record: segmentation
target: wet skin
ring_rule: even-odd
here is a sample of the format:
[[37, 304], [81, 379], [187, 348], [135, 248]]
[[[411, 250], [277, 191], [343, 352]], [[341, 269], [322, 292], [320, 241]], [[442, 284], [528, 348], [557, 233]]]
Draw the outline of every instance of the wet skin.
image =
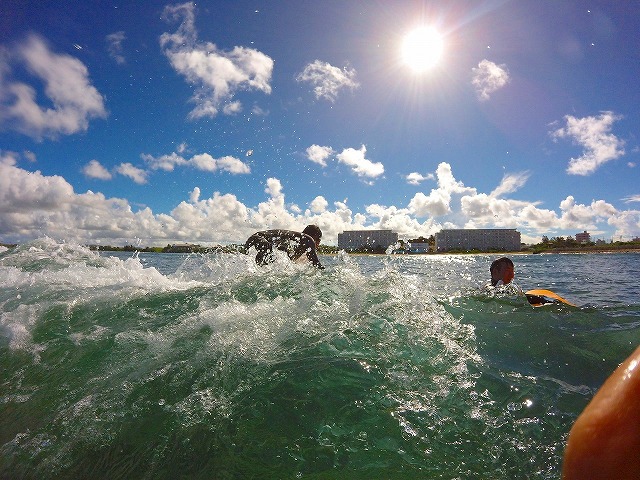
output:
[[640, 346], [612, 373], [573, 425], [566, 446], [562, 476], [563, 480], [597, 480], [601, 479], [632, 480], [640, 480]]

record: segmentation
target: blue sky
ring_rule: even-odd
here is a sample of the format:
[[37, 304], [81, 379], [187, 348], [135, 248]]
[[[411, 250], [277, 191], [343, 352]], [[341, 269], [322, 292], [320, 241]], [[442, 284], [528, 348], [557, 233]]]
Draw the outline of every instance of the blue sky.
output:
[[[153, 245], [181, 242], [206, 244], [243, 242], [253, 231], [270, 228], [300, 229], [315, 222], [324, 230], [323, 242], [335, 245], [338, 233], [348, 229], [389, 228], [406, 238], [431, 235], [443, 228], [518, 228], [526, 242], [538, 242], [542, 236], [568, 236], [587, 230], [596, 238], [620, 240], [640, 236], [640, 111], [640, 2], [522, 0], [518, 1], [206, 1], [195, 3], [90, 1], [59, 7], [59, 2], [5, 0], [0, 7], [0, 242], [21, 242], [44, 236], [85, 243]], [[418, 71], [415, 60], [403, 58], [403, 42], [409, 33], [420, 27], [430, 27], [441, 39], [441, 56], [432, 66]], [[431, 44], [422, 44], [419, 54], [434, 53]]]

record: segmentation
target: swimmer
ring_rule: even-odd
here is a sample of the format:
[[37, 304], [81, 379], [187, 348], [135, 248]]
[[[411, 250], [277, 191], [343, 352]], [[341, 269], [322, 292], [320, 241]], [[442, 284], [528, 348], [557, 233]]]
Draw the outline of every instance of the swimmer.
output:
[[611, 374], [575, 422], [570, 432], [566, 445], [562, 473], [562, 480], [612, 480], [640, 480], [640, 346]]
[[308, 225], [301, 233], [288, 230], [273, 230], [261, 231], [253, 234], [245, 243], [245, 247], [248, 251], [253, 246], [257, 251], [255, 259], [257, 264], [262, 266], [274, 262], [273, 248], [286, 252], [291, 260], [295, 261], [305, 254], [307, 259], [317, 268], [323, 269], [317, 255], [317, 248], [319, 247], [322, 233], [319, 227], [315, 225]]
[[513, 280], [514, 276], [514, 265], [512, 260], [506, 257], [503, 257], [496, 260], [492, 263], [490, 267], [491, 279], [491, 286], [495, 287], [501, 280], [504, 285], [508, 284]]

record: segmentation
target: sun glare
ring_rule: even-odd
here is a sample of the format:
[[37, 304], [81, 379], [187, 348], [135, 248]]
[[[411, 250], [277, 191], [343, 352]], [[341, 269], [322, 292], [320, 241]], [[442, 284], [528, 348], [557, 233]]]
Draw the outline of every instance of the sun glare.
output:
[[407, 34], [404, 39], [402, 47], [402, 61], [416, 72], [420, 73], [429, 70], [438, 63], [442, 55], [444, 46], [442, 37], [437, 30], [432, 27], [425, 26], [416, 29]]

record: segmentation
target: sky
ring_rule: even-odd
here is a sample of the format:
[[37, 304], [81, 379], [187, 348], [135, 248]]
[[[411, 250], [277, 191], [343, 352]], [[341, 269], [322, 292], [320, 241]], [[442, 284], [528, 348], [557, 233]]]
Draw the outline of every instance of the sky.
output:
[[241, 243], [254, 231], [276, 228], [299, 230], [312, 223], [322, 227], [324, 244], [336, 245], [338, 232], [357, 229], [392, 229], [404, 239], [433, 235], [444, 228], [516, 228], [526, 243], [588, 231], [593, 239], [626, 240], [640, 236], [640, 34], [640, 3], [584, 0], [402, 1], [322, 0], [162, 2], [96, 1], [75, 2], [4, 0], [0, 6], [0, 243], [20, 243], [43, 237], [88, 244], [154, 246], [185, 242], [203, 245]]

